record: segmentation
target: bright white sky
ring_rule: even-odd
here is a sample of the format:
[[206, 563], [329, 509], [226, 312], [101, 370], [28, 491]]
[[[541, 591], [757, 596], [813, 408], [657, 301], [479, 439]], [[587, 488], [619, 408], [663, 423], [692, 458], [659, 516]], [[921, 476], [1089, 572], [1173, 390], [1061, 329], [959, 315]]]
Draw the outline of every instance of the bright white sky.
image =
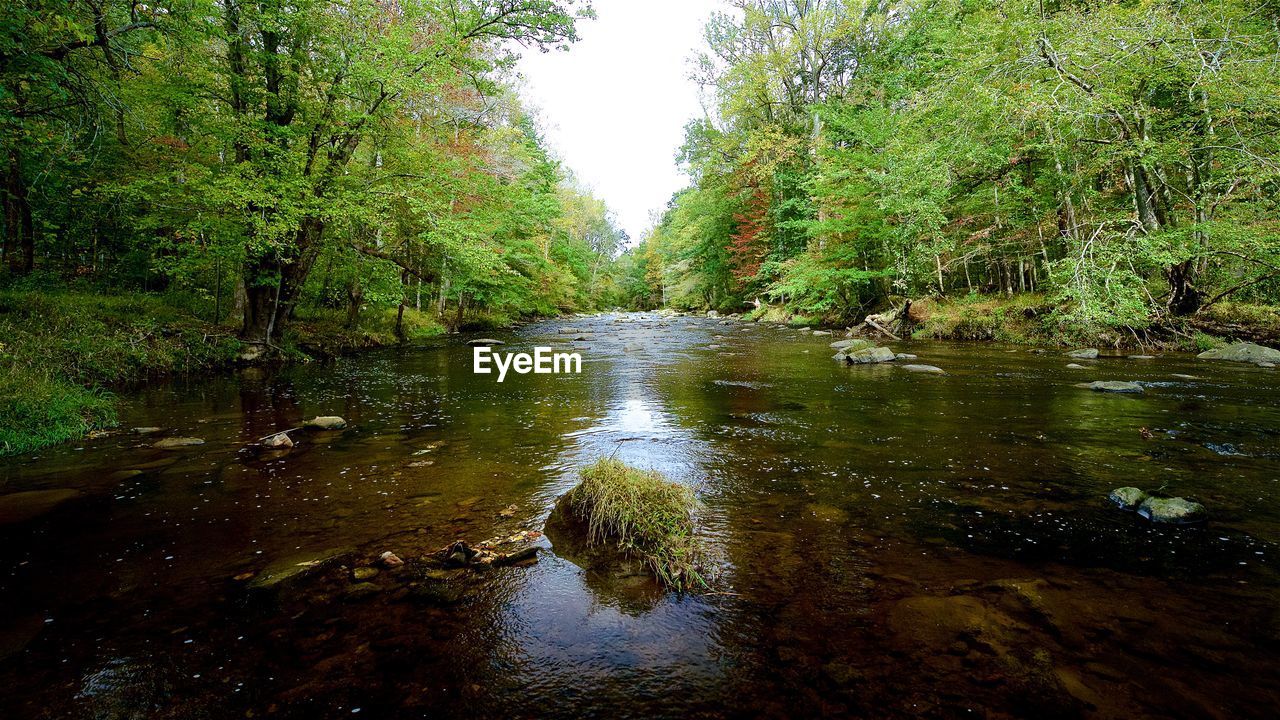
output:
[[725, 9], [718, 0], [594, 0], [598, 20], [579, 22], [579, 41], [567, 52], [525, 52], [518, 69], [527, 79], [521, 95], [538, 115], [551, 147], [578, 178], [609, 206], [634, 242], [650, 224], [650, 211], [662, 209], [672, 194], [686, 185], [688, 180], [677, 168], [674, 155], [682, 142], [685, 122], [703, 114], [696, 84], [689, 79], [690, 59], [702, 46], [702, 26], [713, 11]]

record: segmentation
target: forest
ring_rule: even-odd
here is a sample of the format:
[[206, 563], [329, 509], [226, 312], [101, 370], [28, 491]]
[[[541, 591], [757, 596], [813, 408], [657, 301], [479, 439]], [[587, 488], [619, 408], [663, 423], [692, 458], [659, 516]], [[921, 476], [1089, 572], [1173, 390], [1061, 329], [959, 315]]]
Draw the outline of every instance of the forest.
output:
[[1027, 294], [1017, 308], [1035, 314], [1043, 338], [1182, 338], [1235, 304], [1229, 320], [1247, 319], [1275, 332], [1275, 314], [1262, 308], [1280, 299], [1280, 229], [1276, 216], [1280, 141], [1280, 4], [1266, 0], [1157, 1], [1042, 0], [823, 0], [737, 0], [709, 23], [695, 73], [707, 91], [706, 115], [689, 122], [680, 158], [693, 184], [673, 198], [653, 231], [627, 260], [628, 296], [633, 304], [740, 311], [760, 302], [782, 305], [801, 318], [845, 321], [907, 299], [951, 298], [953, 307]]

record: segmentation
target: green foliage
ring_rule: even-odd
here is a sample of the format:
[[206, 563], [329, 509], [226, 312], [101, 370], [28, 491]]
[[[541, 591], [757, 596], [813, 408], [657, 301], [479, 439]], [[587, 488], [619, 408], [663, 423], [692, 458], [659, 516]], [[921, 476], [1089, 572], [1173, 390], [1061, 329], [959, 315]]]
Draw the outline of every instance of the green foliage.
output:
[[[378, 312], [426, 294], [441, 324], [463, 316], [516, 317], [592, 307], [617, 295], [611, 260], [626, 239], [602, 202], [577, 186], [553, 158], [518, 99], [511, 79], [517, 47], [562, 51], [577, 39], [576, 21], [593, 16], [589, 3], [578, 0], [410, 0], [390, 6], [377, 0], [228, 3], [201, 0], [157, 9], [110, 0], [95, 4], [21, 0], [0, 10], [0, 133], [6, 148], [6, 209], [32, 218], [29, 233], [21, 223], [5, 226], [5, 254], [16, 274], [46, 271], [64, 279], [91, 278], [98, 288], [180, 292], [208, 305], [209, 321], [235, 320], [243, 338], [271, 343], [309, 309], [346, 310], [354, 333], [364, 307]], [[23, 236], [29, 236], [35, 268], [22, 266]]]
[[690, 488], [668, 481], [656, 472], [639, 470], [612, 458], [604, 458], [581, 471], [581, 482], [561, 499], [563, 511], [585, 524], [590, 544], [613, 543], [621, 550], [644, 560], [663, 583], [678, 590], [706, 585], [700, 572], [702, 553], [695, 535], [694, 515], [698, 502]]
[[[1280, 236], [1275, 221], [1280, 149], [1280, 77], [1270, 69], [1280, 37], [1272, 17], [1246, 0], [1175, 3], [1104, 2], [1080, 4], [962, 0], [796, 4], [743, 0], [740, 14], [713, 17], [698, 75], [718, 101], [711, 116], [688, 124], [681, 156], [694, 186], [678, 196], [646, 242], [659, 264], [664, 301], [680, 307], [718, 307], [728, 300], [762, 297], [801, 311], [843, 319], [905, 297], [1044, 292], [1056, 308], [1046, 327], [1062, 337], [1097, 336], [1173, 323], [1219, 293], [1269, 305], [1280, 299]], [[632, 297], [657, 295], [658, 285], [648, 276], [647, 292], [632, 291]], [[985, 334], [980, 322], [964, 334]]]
[[106, 428], [116, 425], [116, 415], [113, 400], [106, 393], [44, 376], [21, 373], [6, 369], [0, 371], [0, 427], [0, 456], [23, 454], [51, 445], [78, 438], [93, 430]]
[[229, 330], [194, 319], [178, 308], [185, 303], [181, 296], [159, 297], [42, 290], [11, 289], [0, 291], [0, 390], [0, 454], [27, 452], [115, 424], [114, 402], [103, 386], [137, 381], [156, 374], [197, 371], [229, 362], [240, 346]]

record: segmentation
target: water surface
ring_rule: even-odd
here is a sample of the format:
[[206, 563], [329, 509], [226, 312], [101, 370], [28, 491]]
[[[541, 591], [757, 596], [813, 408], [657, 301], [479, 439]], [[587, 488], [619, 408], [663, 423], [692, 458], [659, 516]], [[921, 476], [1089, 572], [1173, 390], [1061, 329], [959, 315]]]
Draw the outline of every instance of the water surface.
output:
[[[896, 342], [893, 347], [946, 370], [946, 376], [911, 374], [894, 365], [846, 368], [831, 361], [827, 338], [776, 326], [635, 314], [542, 323], [499, 335], [508, 350], [575, 347], [585, 359], [581, 375], [473, 375], [466, 337], [306, 366], [155, 384], [125, 394], [124, 425], [164, 427], [161, 436], [112, 435], [0, 464], [0, 705], [3, 717], [559, 717], [1264, 717], [1280, 705], [1280, 600], [1275, 563], [1280, 526], [1280, 373], [1171, 355], [1147, 361], [1105, 357], [1076, 371], [1061, 354], [992, 345]], [[691, 485], [704, 501], [699, 526], [713, 560], [712, 593], [664, 594], [644, 579], [583, 570], [545, 539], [539, 563], [480, 572], [440, 572], [416, 561], [459, 538], [474, 542], [541, 526], [556, 497], [574, 484], [578, 467], [609, 454]], [[1107, 491], [1125, 484], [1195, 498], [1213, 514], [1205, 528], [1157, 528], [1106, 504]], [[343, 432], [298, 434], [299, 446], [278, 456], [245, 449], [253, 440], [316, 415], [341, 414], [351, 425]], [[255, 577], [333, 555], [339, 558], [265, 599], [246, 590]], [[410, 561], [356, 589], [347, 570], [387, 550]], [[1091, 393], [1075, 383], [1108, 379], [1138, 381], [1147, 392], [1132, 396]], [[149, 447], [168, 435], [201, 437], [206, 444], [172, 452]]]

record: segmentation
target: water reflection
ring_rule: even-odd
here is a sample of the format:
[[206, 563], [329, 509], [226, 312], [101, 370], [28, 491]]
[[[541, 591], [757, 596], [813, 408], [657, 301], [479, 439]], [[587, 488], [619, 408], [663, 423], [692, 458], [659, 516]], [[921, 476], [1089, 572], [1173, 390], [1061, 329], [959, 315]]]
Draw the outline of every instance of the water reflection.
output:
[[[1252, 715], [1280, 700], [1275, 559], [1280, 517], [1277, 489], [1280, 388], [1275, 373], [1171, 357], [1151, 361], [1099, 360], [1091, 370], [1069, 370], [1063, 357], [985, 346], [920, 344], [908, 349], [949, 372], [945, 377], [909, 374], [895, 367], [845, 368], [830, 362], [827, 341], [784, 328], [645, 314], [572, 321], [590, 339], [570, 342], [554, 322], [499, 335], [514, 350], [571, 343], [585, 356], [582, 375], [475, 376], [467, 347], [453, 340], [262, 375], [246, 374], [142, 387], [126, 408], [125, 426], [162, 425], [165, 434], [202, 437], [206, 444], [176, 452], [153, 449], [154, 437], [122, 434], [0, 464], [0, 714], [11, 718], [172, 713], [199, 705], [211, 716], [348, 717], [355, 708], [377, 717], [929, 716], [986, 715]], [[681, 596], [658, 593], [645, 576], [607, 577], [553, 548], [537, 565], [489, 572], [381, 572], [360, 587], [342, 567], [393, 549], [412, 561], [460, 538], [472, 541], [540, 526], [556, 497], [576, 481], [576, 470], [605, 454], [691, 484], [706, 503], [700, 532], [720, 556], [715, 595]], [[1204, 501], [1214, 516], [1206, 529], [1156, 529], [1106, 505], [1106, 492], [1119, 485], [1165, 488]], [[269, 604], [248, 597], [234, 578], [320, 557], [339, 559]], [[341, 433], [305, 434], [287, 454], [251, 453], [245, 443], [316, 414], [342, 414], [352, 425]], [[1076, 389], [1081, 379], [1136, 379], [1148, 389], [1141, 397], [1116, 397]]]

